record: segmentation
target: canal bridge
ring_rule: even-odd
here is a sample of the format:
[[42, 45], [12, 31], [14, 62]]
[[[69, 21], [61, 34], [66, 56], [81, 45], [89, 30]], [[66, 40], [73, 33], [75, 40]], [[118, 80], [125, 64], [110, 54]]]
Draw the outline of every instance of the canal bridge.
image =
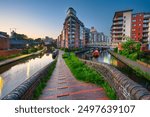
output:
[[110, 43], [104, 42], [97, 42], [95, 43], [88, 43], [86, 47], [93, 48], [106, 49], [110, 49], [115, 47]]

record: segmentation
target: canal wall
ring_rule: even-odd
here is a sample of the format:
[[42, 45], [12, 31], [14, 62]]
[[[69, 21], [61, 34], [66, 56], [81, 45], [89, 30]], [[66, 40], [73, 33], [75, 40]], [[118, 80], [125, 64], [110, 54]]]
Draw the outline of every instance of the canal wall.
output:
[[45, 48], [37, 52], [33, 53], [20, 56], [13, 58], [5, 60], [1, 62], [0, 63], [0, 67], [11, 63], [14, 62], [15, 62], [22, 59], [29, 57], [33, 55], [37, 55], [46, 50]]
[[[113, 51], [108, 50], [109, 53], [116, 58], [128, 66], [134, 70], [136, 69], [134, 68], [138, 68], [142, 71], [147, 73], [148, 75], [150, 71], [150, 68], [139, 63], [135, 61], [133, 61], [123, 56], [113, 52]], [[149, 79], [148, 78], [148, 80], [149, 80]]]
[[140, 85], [136, 83], [122, 73], [118, 70], [112, 66], [105, 63], [99, 63], [86, 60], [81, 59], [79, 59], [90, 67], [94, 69], [98, 72], [104, 76], [104, 78], [109, 84], [112, 88], [114, 88], [119, 99], [124, 100], [150, 100], [150, 92], [146, 89], [144, 88]]
[[37, 72], [28, 79], [25, 81], [11, 92], [3, 98], [1, 99], [4, 100], [25, 100], [32, 99], [33, 93], [43, 77], [47, 75], [45, 74], [48, 74], [49, 69], [53, 63], [54, 62], [57, 60], [55, 59], [56, 60], [52, 62]]
[[14, 54], [18, 54], [21, 53], [21, 49], [15, 49], [13, 50], [0, 50], [0, 56], [3, 57], [9, 56]]

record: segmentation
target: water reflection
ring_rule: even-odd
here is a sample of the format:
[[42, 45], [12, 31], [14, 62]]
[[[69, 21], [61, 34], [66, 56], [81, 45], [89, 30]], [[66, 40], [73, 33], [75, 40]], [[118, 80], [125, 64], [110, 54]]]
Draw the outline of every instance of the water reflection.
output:
[[2, 92], [3, 86], [3, 79], [0, 75], [0, 97]]
[[150, 92], [150, 81], [144, 78], [145, 77], [141, 75], [136, 73], [136, 72], [129, 67], [125, 64], [109, 54], [109, 52], [107, 52], [106, 50], [101, 52], [99, 57], [98, 58], [94, 58], [90, 59], [87, 57], [85, 57], [85, 54], [83, 54], [79, 55], [79, 57], [90, 60], [97, 62], [100, 62], [109, 64], [115, 67], [122, 72], [131, 79], [136, 82], [140, 84], [144, 87], [148, 89]]
[[41, 54], [38, 56], [36, 56], [32, 58], [28, 59], [24, 60], [26, 61], [21, 61], [19, 64], [17, 61], [17, 64], [13, 66], [11, 65], [9, 66], [8, 64], [5, 68], [6, 71], [2, 71], [4, 72], [0, 74], [1, 75], [0, 80], [0, 91], [1, 95], [0, 98], [4, 97], [6, 95], [14, 89], [19, 85], [25, 81], [25, 80], [29, 78], [35, 73], [45, 66], [53, 61], [52, 56], [50, 53], [49, 55], [43, 54], [45, 55]]
[[27, 78], [26, 76], [27, 80], [30, 76], [30, 60], [27, 64]]

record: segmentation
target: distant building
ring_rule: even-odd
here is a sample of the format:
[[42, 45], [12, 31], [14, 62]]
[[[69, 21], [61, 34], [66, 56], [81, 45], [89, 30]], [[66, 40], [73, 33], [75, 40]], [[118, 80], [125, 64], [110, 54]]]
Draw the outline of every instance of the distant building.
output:
[[6, 50], [10, 48], [9, 35], [5, 32], [0, 32], [0, 50]]
[[27, 48], [27, 47], [36, 45], [41, 44], [40, 40], [42, 39], [38, 40], [39, 39], [34, 40], [27, 37], [26, 35], [22, 34], [17, 34], [17, 33], [13, 31], [11, 32], [10, 43], [10, 48], [13, 49], [22, 49]]
[[89, 28], [85, 28], [85, 47], [90, 41], [90, 29]]
[[52, 44], [53, 43], [53, 39], [47, 36], [46, 36], [44, 40], [43, 39], [44, 45], [46, 45], [47, 46]]
[[107, 43], [109, 40], [108, 41], [108, 36], [106, 36], [103, 32], [99, 32], [93, 27], [91, 27], [90, 32], [89, 42], [90, 44], [101, 43], [105, 43], [103, 42]]
[[119, 45], [117, 44], [124, 41], [126, 41], [126, 37], [131, 37], [131, 25], [132, 11], [134, 10], [125, 10], [123, 11], [119, 11], [115, 12], [113, 19], [113, 23], [111, 27], [111, 31], [112, 41], [113, 45], [115, 46]]

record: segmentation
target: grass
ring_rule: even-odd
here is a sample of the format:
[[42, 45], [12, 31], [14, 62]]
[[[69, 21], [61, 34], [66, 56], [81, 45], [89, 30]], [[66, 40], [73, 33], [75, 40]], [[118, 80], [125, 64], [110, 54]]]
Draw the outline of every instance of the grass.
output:
[[150, 80], [150, 74], [141, 70], [141, 69], [137, 67], [133, 67], [133, 68], [135, 71], [137, 75], [145, 76], [143, 77], [146, 78], [148, 80]]
[[41, 80], [39, 84], [36, 88], [33, 94], [33, 98], [32, 99], [36, 100], [36, 99], [40, 98], [39, 97], [42, 93], [42, 92], [46, 85], [48, 80], [50, 79], [50, 75], [51, 76], [56, 65], [56, 62], [58, 61], [55, 60], [48, 69], [49, 69], [47, 75], [46, 73], [45, 77], [41, 78]]
[[[129, 67], [133, 69], [136, 75], [136, 76], [143, 77], [148, 80], [150, 80], [150, 73], [145, 72], [140, 69], [140, 68], [133, 66], [129, 65]], [[119, 54], [118, 52], [117, 54]], [[147, 59], [146, 58], [146, 60], [147, 60]], [[148, 61], [149, 61], [149, 60], [148, 59]], [[129, 70], [129, 72], [130, 72], [130, 71]]]
[[63, 55], [63, 59], [64, 57], [66, 63], [72, 72], [75, 77], [79, 80], [89, 83], [92, 83], [98, 85], [96, 86], [101, 86], [105, 89], [107, 96], [111, 99], [117, 99], [116, 93], [115, 93], [114, 89], [110, 87], [108, 83], [104, 80], [103, 76], [101, 75], [93, 69], [89, 67], [82, 62], [72, 53], [71, 52], [70, 56], [67, 57], [67, 53], [66, 53]]

